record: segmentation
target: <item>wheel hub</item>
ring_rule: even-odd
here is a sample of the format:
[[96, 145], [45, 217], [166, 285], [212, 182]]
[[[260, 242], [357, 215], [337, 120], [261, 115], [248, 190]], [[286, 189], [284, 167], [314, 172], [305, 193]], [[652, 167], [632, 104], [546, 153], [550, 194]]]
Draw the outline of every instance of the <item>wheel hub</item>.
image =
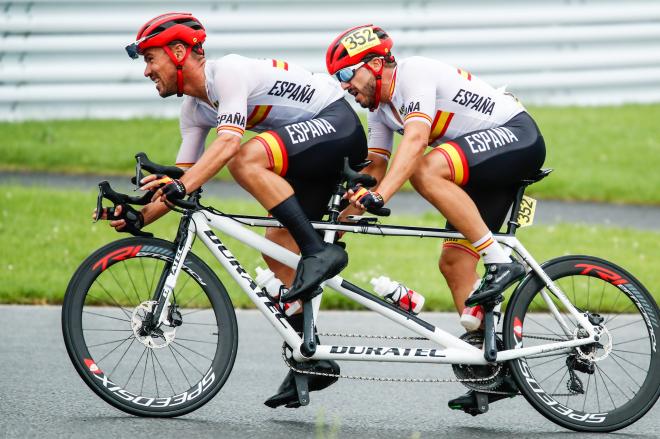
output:
[[153, 310], [158, 302], [152, 301], [145, 301], [138, 305], [133, 311], [131, 321], [131, 326], [136, 339], [141, 343], [150, 348], [155, 349], [163, 348], [169, 345], [175, 338], [176, 328], [163, 325], [154, 328], [150, 328], [150, 322], [147, 321], [151, 319]]

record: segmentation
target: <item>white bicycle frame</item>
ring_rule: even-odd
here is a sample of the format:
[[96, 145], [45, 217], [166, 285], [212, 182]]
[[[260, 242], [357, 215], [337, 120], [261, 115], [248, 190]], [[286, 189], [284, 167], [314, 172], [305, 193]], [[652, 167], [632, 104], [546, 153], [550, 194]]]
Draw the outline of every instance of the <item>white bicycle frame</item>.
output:
[[[263, 227], [282, 227], [278, 220], [256, 217], [219, 215], [206, 211], [196, 211], [191, 215], [186, 238], [178, 250], [163, 290], [166, 303], [174, 288], [181, 266], [192, 246], [194, 235], [198, 236], [205, 245], [292, 349], [294, 360], [301, 361], [328, 359], [345, 360], [486, 365], [486, 361], [482, 350], [437, 327], [378, 298], [338, 276], [324, 282], [323, 286], [329, 287], [348, 298], [408, 329], [436, 344], [438, 348], [380, 347], [319, 344], [311, 357], [304, 357], [300, 350], [302, 339], [289, 323], [274, 302], [255, 282], [230, 251], [214, 233], [213, 228], [274, 259], [292, 268], [297, 266], [300, 256], [248, 229], [245, 225]], [[588, 332], [588, 336], [580, 338], [569, 327], [546, 291], [540, 292], [549, 309], [570, 340], [501, 351], [497, 353], [496, 361], [500, 362], [594, 343], [598, 338], [597, 328], [573, 306], [566, 296], [552, 281], [515, 236], [502, 234], [494, 234], [494, 239], [513, 250], [544, 283], [549, 291], [559, 300], [579, 325]], [[443, 229], [377, 225], [354, 225], [313, 222], [314, 229], [326, 231], [326, 241], [331, 242], [337, 231], [390, 236], [404, 236], [446, 238], [464, 238], [461, 234]], [[322, 294], [313, 299], [314, 319], [316, 323]], [[165, 321], [166, 305], [159, 320]]]

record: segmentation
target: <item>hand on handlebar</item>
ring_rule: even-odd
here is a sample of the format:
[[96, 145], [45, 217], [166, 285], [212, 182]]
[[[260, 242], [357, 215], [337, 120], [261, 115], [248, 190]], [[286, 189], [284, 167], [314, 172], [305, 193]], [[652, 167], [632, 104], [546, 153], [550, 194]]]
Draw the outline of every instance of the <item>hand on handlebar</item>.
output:
[[183, 183], [177, 179], [173, 179], [168, 176], [157, 174], [153, 174], [144, 178], [139, 182], [143, 185], [139, 188], [142, 190], [155, 191], [151, 201], [159, 200], [163, 202], [167, 200], [172, 201], [183, 199], [186, 195], [186, 189]]
[[382, 196], [377, 192], [369, 190], [363, 187], [355, 187], [349, 189], [346, 195], [352, 205], [362, 210], [366, 210], [372, 213], [378, 214], [385, 204]]
[[[136, 210], [129, 205], [123, 205], [119, 204], [114, 208], [103, 208], [103, 211], [99, 219], [109, 220], [110, 221], [109, 225], [114, 228], [118, 232], [125, 232], [129, 233], [138, 232], [144, 227], [144, 218], [141, 212]], [[95, 209], [93, 215], [93, 219], [95, 219], [97, 214], [97, 209]]]

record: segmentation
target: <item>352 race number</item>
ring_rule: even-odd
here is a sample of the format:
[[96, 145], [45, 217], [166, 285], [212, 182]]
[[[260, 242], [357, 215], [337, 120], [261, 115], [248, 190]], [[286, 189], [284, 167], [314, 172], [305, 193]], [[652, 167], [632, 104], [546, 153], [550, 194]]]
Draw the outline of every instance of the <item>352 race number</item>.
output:
[[537, 200], [527, 196], [523, 196], [520, 207], [518, 216], [517, 221], [520, 227], [524, 227], [529, 226], [533, 224], [534, 217]]
[[378, 36], [374, 34], [372, 28], [362, 28], [354, 31], [344, 37], [341, 41], [350, 56], [353, 56], [380, 43]]

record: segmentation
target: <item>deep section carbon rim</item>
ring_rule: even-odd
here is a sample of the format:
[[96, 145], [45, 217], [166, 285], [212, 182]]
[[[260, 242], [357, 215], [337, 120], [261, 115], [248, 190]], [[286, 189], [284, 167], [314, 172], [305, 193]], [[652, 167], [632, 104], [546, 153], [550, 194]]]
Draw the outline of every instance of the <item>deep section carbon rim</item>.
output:
[[[612, 431], [628, 425], [641, 417], [657, 400], [659, 388], [657, 342], [659, 316], [655, 302], [641, 284], [624, 270], [597, 258], [573, 257], [560, 260], [546, 268], [547, 273], [575, 306], [603, 328], [599, 342], [572, 349], [548, 352], [512, 361], [514, 373], [523, 384], [521, 391], [533, 405], [547, 417], [563, 426], [577, 430]], [[505, 335], [510, 348], [547, 344], [551, 340], [567, 340], [586, 336], [573, 317], [552, 293], [537, 280], [531, 280], [511, 302], [507, 311]], [[546, 300], [551, 300], [561, 317], [554, 316]]]
[[135, 240], [128, 245], [113, 246], [90, 257], [70, 286], [65, 328], [78, 371], [92, 388], [109, 402], [123, 410], [139, 415], [176, 416], [198, 408], [219, 390], [233, 364], [236, 348], [236, 324], [233, 309], [224, 289], [215, 276], [189, 258], [179, 276], [169, 309], [171, 323], [152, 328], [146, 323], [155, 306], [153, 295], [174, 254], [170, 244], [165, 246], [146, 240]]

